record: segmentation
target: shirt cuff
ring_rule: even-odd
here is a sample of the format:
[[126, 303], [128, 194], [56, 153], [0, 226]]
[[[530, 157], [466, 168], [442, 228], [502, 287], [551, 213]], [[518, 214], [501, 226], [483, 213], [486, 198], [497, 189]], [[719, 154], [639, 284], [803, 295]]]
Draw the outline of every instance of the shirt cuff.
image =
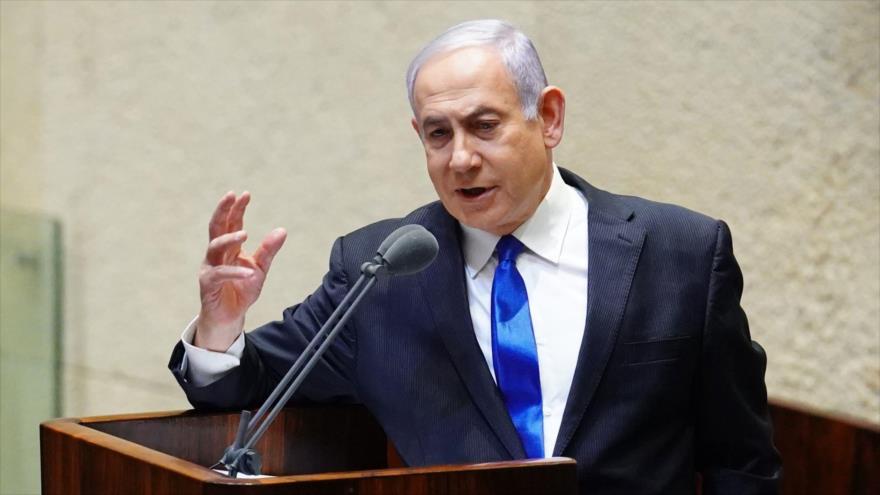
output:
[[182, 333], [181, 338], [185, 351], [180, 370], [195, 387], [204, 387], [221, 378], [231, 370], [239, 366], [245, 345], [245, 341], [243, 332], [224, 353], [212, 351], [192, 345], [199, 317], [195, 317]]

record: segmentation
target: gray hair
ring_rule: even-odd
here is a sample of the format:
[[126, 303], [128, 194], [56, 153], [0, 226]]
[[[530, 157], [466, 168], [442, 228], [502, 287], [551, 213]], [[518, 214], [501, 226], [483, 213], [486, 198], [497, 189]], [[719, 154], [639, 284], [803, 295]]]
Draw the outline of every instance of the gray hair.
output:
[[418, 73], [424, 63], [436, 55], [467, 47], [482, 46], [491, 46], [497, 50], [516, 87], [523, 113], [526, 119], [533, 120], [537, 117], [540, 95], [548, 83], [536, 49], [529, 38], [521, 31], [509, 23], [494, 19], [463, 22], [450, 28], [425, 46], [411, 62], [406, 75], [406, 80], [409, 102], [415, 114], [414, 86]]

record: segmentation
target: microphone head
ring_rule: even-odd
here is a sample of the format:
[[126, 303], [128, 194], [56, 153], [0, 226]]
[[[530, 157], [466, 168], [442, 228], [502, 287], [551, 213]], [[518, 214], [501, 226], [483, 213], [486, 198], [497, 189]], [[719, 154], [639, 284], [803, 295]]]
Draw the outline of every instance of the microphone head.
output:
[[405, 275], [419, 272], [431, 264], [436, 257], [439, 249], [436, 238], [426, 229], [420, 225], [407, 225], [393, 232], [389, 238], [406, 227], [406, 231], [397, 236], [387, 247], [382, 258], [384, 267], [389, 275]]
[[382, 259], [390, 246], [395, 242], [403, 235], [413, 230], [424, 228], [417, 224], [407, 224], [398, 228], [388, 235], [382, 242], [377, 249], [376, 253]]

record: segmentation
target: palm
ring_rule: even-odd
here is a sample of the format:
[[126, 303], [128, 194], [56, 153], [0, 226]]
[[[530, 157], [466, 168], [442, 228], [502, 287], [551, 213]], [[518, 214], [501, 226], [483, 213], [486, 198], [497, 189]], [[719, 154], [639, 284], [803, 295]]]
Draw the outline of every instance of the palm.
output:
[[254, 274], [250, 277], [244, 279], [227, 281], [220, 284], [214, 293], [206, 294], [207, 298], [202, 303], [212, 305], [217, 323], [236, 321], [259, 297], [266, 275], [253, 261], [253, 257], [240, 254], [233, 264], [237, 266], [250, 268], [254, 270]]
[[241, 247], [248, 235], [242, 230], [244, 212], [250, 198], [247, 191], [237, 198], [230, 192], [222, 198], [213, 215], [209, 227], [210, 241], [199, 277], [201, 301], [197, 338], [221, 347], [240, 333], [246, 311], [258, 298], [273, 258], [285, 240], [286, 234], [282, 229], [275, 229], [267, 235], [252, 254], [245, 253]]

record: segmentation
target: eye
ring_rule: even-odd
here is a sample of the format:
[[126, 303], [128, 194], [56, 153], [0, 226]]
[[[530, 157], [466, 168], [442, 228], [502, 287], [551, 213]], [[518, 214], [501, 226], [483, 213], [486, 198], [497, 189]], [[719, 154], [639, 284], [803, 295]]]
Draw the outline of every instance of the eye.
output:
[[478, 121], [476, 124], [476, 128], [481, 131], [490, 131], [494, 129], [498, 126], [498, 121]]
[[446, 130], [441, 128], [437, 128], [429, 132], [428, 135], [430, 138], [435, 139], [441, 138], [447, 135], [447, 131]]

